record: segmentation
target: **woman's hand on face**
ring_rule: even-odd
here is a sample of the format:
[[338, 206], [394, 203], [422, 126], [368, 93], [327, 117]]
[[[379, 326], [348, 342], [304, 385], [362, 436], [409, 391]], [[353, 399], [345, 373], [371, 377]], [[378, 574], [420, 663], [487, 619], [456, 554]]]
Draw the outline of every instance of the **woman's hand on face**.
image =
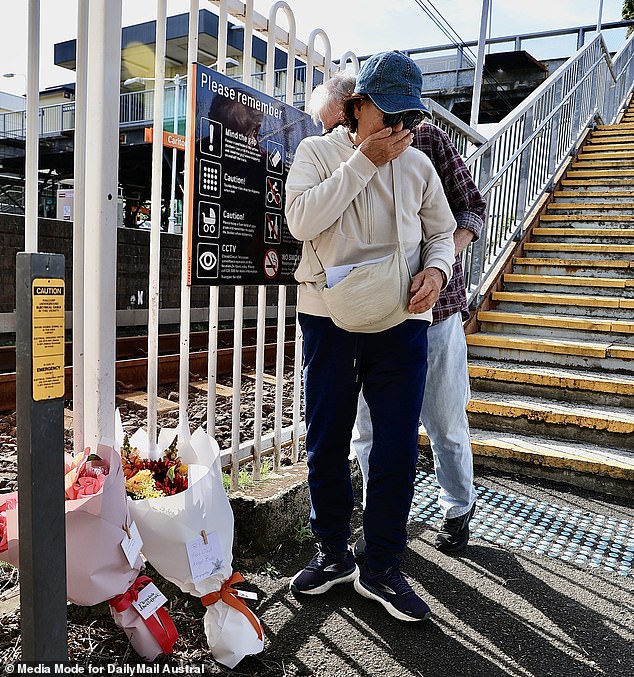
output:
[[443, 283], [443, 274], [438, 268], [427, 268], [417, 274], [413, 277], [412, 283], [410, 290], [412, 296], [409, 303], [408, 310], [412, 314], [422, 313], [430, 309], [437, 302]]
[[413, 143], [413, 134], [407, 129], [395, 131], [391, 128], [383, 128], [383, 129], [368, 136], [357, 148], [377, 167], [381, 166], [395, 159], [407, 148]]

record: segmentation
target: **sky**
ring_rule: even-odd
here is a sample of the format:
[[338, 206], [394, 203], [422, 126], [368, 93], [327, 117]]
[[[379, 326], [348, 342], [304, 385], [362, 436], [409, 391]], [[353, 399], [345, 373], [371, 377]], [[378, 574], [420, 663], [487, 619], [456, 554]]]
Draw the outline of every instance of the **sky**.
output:
[[[463, 40], [476, 40], [479, 35], [481, 0], [287, 0], [294, 14], [298, 39], [306, 43], [313, 28], [323, 28], [330, 38], [333, 60], [349, 50], [360, 56], [390, 49], [408, 49], [447, 43], [448, 39], [433, 24], [419, 5], [431, 2], [445, 17]], [[597, 19], [599, 0], [492, 0], [491, 36], [500, 36], [595, 24]], [[74, 81], [74, 73], [53, 65], [53, 44], [76, 37], [77, 0], [41, 0], [40, 89]], [[3, 0], [0, 11], [0, 73], [25, 74], [27, 67], [27, 0]], [[153, 19], [156, 13], [156, 0], [123, 0], [123, 26]], [[568, 56], [575, 50], [570, 37], [569, 43], [542, 44], [542, 49], [556, 52], [563, 50], [564, 54], [534, 54], [539, 48], [525, 47], [537, 57]], [[602, 22], [620, 21], [622, 0], [604, 0]], [[20, 95], [25, 93], [25, 77], [0, 78], [0, 90]], [[167, 0], [168, 16], [184, 12], [189, 8], [189, 0]], [[254, 0], [254, 10], [267, 17], [273, 2], [269, 0]], [[286, 28], [285, 11], [278, 11], [278, 23]], [[616, 48], [621, 44], [622, 38], [615, 35], [611, 40]], [[202, 0], [199, 7], [212, 9], [212, 3]], [[321, 51], [322, 43], [318, 38], [316, 48]]]

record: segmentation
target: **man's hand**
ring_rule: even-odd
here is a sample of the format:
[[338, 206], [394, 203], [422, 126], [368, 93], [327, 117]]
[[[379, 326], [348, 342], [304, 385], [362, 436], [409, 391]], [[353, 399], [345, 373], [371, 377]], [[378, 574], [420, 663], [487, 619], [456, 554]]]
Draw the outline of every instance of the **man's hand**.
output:
[[413, 134], [408, 130], [393, 131], [391, 128], [385, 128], [365, 138], [358, 148], [377, 167], [384, 165], [398, 157], [404, 150], [412, 144], [413, 138]]
[[427, 268], [420, 272], [414, 276], [410, 290], [412, 294], [408, 308], [409, 312], [415, 314], [424, 312], [431, 308], [438, 299], [443, 284], [444, 278], [443, 274], [438, 268]]

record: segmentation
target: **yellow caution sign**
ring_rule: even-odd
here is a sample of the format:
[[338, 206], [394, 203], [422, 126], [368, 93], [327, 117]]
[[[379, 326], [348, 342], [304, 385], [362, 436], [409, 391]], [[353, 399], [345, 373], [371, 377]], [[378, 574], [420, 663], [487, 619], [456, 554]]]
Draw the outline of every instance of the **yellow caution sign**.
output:
[[32, 384], [34, 401], [62, 398], [65, 392], [65, 373], [64, 369], [65, 345], [64, 296], [65, 286], [64, 279], [35, 278], [32, 284], [32, 347], [33, 365]]

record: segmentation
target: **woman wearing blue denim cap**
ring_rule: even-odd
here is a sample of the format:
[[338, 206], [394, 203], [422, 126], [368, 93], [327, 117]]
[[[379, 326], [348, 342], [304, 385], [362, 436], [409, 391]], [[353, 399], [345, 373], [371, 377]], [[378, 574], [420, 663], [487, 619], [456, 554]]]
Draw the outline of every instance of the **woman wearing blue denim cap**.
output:
[[[427, 157], [411, 146], [411, 129], [420, 121], [422, 76], [414, 61], [399, 52], [385, 52], [369, 58], [359, 73], [354, 93], [346, 103], [345, 124], [325, 136], [305, 138], [299, 146], [287, 180], [286, 216], [291, 233], [305, 245], [296, 275], [299, 285], [298, 312], [304, 339], [304, 372], [311, 521], [311, 527], [318, 541], [316, 557], [290, 581], [293, 592], [317, 595], [340, 583], [353, 581], [359, 593], [381, 603], [393, 617], [414, 622], [429, 618], [430, 608], [413, 590], [400, 571], [400, 557], [407, 541], [406, 522], [413, 495], [417, 450], [417, 432], [426, 372], [426, 334], [431, 318], [431, 308], [453, 272], [455, 222], [436, 173]], [[392, 254], [400, 241], [411, 275], [410, 297], [406, 315], [395, 325], [381, 330], [347, 331], [334, 323], [323, 298], [320, 277], [315, 274], [314, 254], [327, 274], [329, 269], [373, 261]], [[348, 544], [353, 501], [348, 455], [360, 388], [364, 391], [373, 422], [373, 443], [370, 455], [364, 524], [367, 558], [359, 572]]]

